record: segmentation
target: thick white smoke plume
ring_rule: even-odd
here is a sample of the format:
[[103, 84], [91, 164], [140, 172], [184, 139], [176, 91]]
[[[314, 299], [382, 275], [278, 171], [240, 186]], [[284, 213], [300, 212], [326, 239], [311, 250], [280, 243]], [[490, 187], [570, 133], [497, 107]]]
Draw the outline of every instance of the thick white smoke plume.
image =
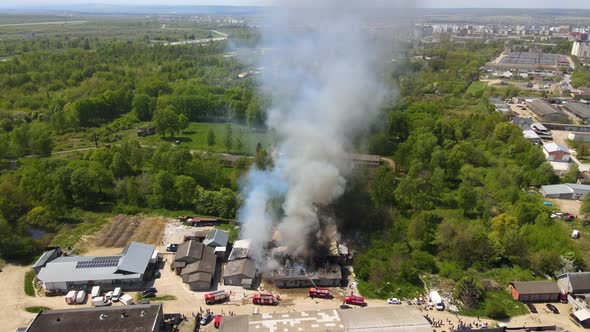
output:
[[[284, 2], [273, 11], [271, 20], [263, 32], [265, 42], [271, 42], [270, 61], [264, 63], [263, 90], [272, 95], [272, 106], [267, 111], [267, 125], [277, 135], [274, 169], [267, 171], [251, 170], [243, 191], [245, 201], [238, 217], [243, 224], [242, 238], [250, 239], [254, 256], [259, 259], [259, 266], [263, 267], [269, 258], [263, 250], [272, 237], [272, 230], [275, 226], [280, 234], [278, 246], [286, 246], [288, 255], [303, 258], [309, 246], [318, 237], [320, 222], [318, 216], [319, 207], [329, 205], [345, 192], [346, 178], [353, 166], [348, 154], [352, 152], [352, 140], [376, 120], [385, 91], [380, 83], [377, 62], [379, 53], [371, 39], [367, 26], [357, 9], [366, 5], [366, 1], [340, 1], [320, 1], [322, 5], [304, 9], [297, 9]], [[282, 210], [278, 213], [270, 208], [269, 201], [282, 197]]]

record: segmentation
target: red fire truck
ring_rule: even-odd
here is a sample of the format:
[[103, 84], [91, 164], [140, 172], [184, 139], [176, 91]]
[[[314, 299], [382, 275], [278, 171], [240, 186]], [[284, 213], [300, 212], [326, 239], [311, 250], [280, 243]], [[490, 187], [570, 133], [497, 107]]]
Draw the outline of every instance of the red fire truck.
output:
[[229, 300], [229, 294], [227, 293], [223, 290], [219, 290], [209, 293], [205, 293], [204, 297], [206, 304], [213, 304]]
[[354, 296], [350, 295], [352, 296], [347, 296], [345, 299], [345, 303], [348, 304], [356, 305], [364, 307], [368, 305], [367, 304], [365, 301], [364, 297], [356, 296]]
[[281, 299], [279, 297], [274, 295], [270, 293], [257, 293], [259, 294], [254, 294], [253, 299], [253, 304], [264, 305], [278, 305], [278, 301]]
[[309, 289], [308, 295], [312, 298], [330, 298], [333, 296], [328, 288], [313, 287]]

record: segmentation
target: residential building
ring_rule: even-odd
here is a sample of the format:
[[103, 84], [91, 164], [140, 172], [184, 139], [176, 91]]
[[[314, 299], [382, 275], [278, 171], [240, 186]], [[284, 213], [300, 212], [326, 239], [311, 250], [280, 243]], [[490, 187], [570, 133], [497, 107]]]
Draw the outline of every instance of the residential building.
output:
[[270, 313], [262, 315], [249, 315], [227, 316], [223, 317], [220, 327], [220, 332], [269, 332], [273, 331], [290, 332], [304, 331], [309, 332], [321, 332], [325, 331], [338, 332], [369, 331], [410, 332], [432, 332], [432, 326], [424, 316], [414, 306], [386, 306], [382, 307], [370, 307], [359, 310], [333, 309], [282, 313]]
[[32, 268], [35, 272], [37, 274], [38, 274], [40, 270], [46, 266], [46, 264], [61, 256], [62, 252], [60, 248], [59, 247], [48, 251], [45, 251], [33, 265]]
[[256, 267], [255, 263], [252, 259], [244, 258], [246, 259], [241, 259], [229, 261], [224, 265], [223, 277], [223, 281], [224, 285], [242, 286], [246, 288], [251, 288], [254, 282], [256, 274]]
[[94, 286], [100, 286], [104, 290], [120, 287], [124, 290], [135, 290], [141, 288], [144, 281], [151, 277], [151, 273], [148, 269], [150, 264], [155, 263], [154, 258], [155, 246], [136, 242], [131, 242], [123, 251], [121, 255], [115, 256], [63, 256], [53, 260], [40, 269], [37, 278], [42, 282], [44, 290], [63, 292], [71, 290], [87, 290]]
[[569, 294], [574, 294], [572, 295], [581, 294], [585, 294], [590, 293], [590, 272], [575, 272], [563, 274], [558, 276], [557, 280], [557, 284], [559, 288]]
[[82, 332], [95, 332], [99, 331], [120, 332], [134, 331], [151, 332], [160, 332], [164, 317], [162, 303], [159, 304], [138, 304], [130, 306], [94, 307], [89, 307], [72, 309], [50, 310], [40, 311], [28, 327], [22, 330], [26, 332], [67, 332], [71, 331]]
[[543, 151], [548, 161], [561, 162], [570, 162], [570, 152], [568, 148], [558, 144], [554, 143], [548, 143], [543, 145]]
[[541, 99], [532, 99], [526, 101], [527, 106], [542, 122], [547, 122], [568, 123], [568, 116], [546, 101]]
[[526, 139], [532, 143], [535, 144], [539, 144], [542, 142], [541, 138], [536, 132], [531, 129], [527, 129], [529, 130], [523, 130], [523, 134], [525, 138]]
[[514, 299], [521, 302], [559, 302], [560, 290], [555, 281], [546, 281], [532, 281], [524, 282], [514, 281], [509, 283], [509, 289]]
[[573, 45], [572, 46], [571, 55], [575, 56], [579, 58], [589, 58], [590, 56], [590, 42], [586, 41], [574, 41]]
[[577, 184], [571, 183], [565, 184], [547, 185], [541, 186], [541, 192], [544, 197], [552, 198], [565, 199], [573, 199], [580, 200], [585, 198], [590, 191], [590, 185]]

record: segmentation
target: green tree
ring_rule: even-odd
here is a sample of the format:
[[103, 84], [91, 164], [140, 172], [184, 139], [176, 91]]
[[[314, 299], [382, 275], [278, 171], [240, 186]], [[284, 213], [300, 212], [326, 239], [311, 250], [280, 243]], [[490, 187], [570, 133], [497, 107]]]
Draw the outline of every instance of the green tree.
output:
[[155, 105], [154, 99], [147, 94], [139, 93], [134, 96], [132, 103], [132, 111], [136, 114], [137, 118], [143, 121], [151, 121], [152, 117], [154, 111]]
[[178, 127], [180, 131], [183, 131], [187, 129], [189, 125], [189, 119], [183, 114], [179, 114], [178, 117], [177, 121], [178, 123]]
[[576, 183], [580, 175], [579, 166], [575, 163], [571, 163], [571, 164], [567, 173], [564, 178], [565, 183]]
[[174, 184], [174, 190], [178, 193], [179, 201], [179, 205], [183, 208], [188, 208], [193, 205], [194, 196], [195, 190], [196, 192], [197, 186], [196, 181], [190, 176], [181, 175], [176, 177]]
[[227, 152], [231, 152], [233, 145], [234, 142], [232, 125], [228, 123], [225, 127], [225, 144], [226, 150]]
[[214, 128], [209, 128], [207, 136], [207, 142], [208, 146], [214, 146], [215, 144], [215, 133], [213, 129]]
[[132, 170], [125, 158], [121, 153], [117, 151], [117, 152], [114, 153], [111, 165], [110, 164], [110, 169], [112, 173], [115, 178], [122, 178], [131, 174], [132, 174]]
[[167, 108], [157, 110], [154, 115], [153, 121], [157, 132], [161, 134], [164, 138], [166, 136], [166, 132], [172, 134], [178, 131], [179, 126], [178, 122], [178, 118], [173, 108], [171, 107], [165, 107]]

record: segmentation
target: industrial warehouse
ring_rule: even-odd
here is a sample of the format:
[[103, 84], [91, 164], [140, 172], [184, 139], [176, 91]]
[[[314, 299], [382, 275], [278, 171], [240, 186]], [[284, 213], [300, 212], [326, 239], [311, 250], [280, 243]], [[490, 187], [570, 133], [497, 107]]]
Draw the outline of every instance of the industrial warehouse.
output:
[[432, 328], [428, 320], [412, 307], [402, 306], [390, 307], [384, 307], [357, 309], [335, 309], [284, 313], [253, 315], [229, 316], [223, 318], [220, 328], [220, 332], [246, 332], [250, 331], [265, 332], [279, 331], [284, 332], [298, 331], [315, 332], [325, 331], [338, 332], [358, 331], [423, 332], [432, 332]]
[[126, 290], [133, 290], [142, 287], [144, 281], [150, 277], [149, 266], [156, 263], [158, 258], [155, 246], [136, 242], [131, 242], [119, 256], [68, 256], [56, 257], [47, 263], [46, 259], [51, 256], [45, 255], [40, 258], [45, 266], [39, 269], [37, 279], [41, 281], [44, 289], [48, 292], [65, 292], [69, 290], [85, 290], [95, 286], [100, 286], [104, 289], [113, 289], [117, 287], [121, 287]]

